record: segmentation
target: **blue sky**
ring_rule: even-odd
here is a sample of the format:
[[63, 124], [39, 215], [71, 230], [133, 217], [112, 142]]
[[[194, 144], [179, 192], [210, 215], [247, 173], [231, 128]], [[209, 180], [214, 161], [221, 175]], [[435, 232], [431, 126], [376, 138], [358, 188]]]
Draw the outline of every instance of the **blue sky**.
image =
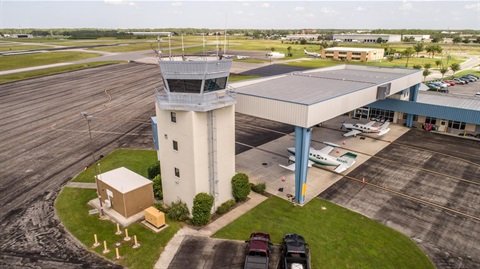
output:
[[115, 29], [138, 28], [181, 28], [238, 29], [448, 29], [467, 29], [480, 30], [480, 0], [472, 1], [398, 1], [391, 0], [375, 1], [163, 1], [107, 0], [73, 1], [69, 0], [57, 1], [46, 1], [0, 0], [0, 28], [110, 28]]

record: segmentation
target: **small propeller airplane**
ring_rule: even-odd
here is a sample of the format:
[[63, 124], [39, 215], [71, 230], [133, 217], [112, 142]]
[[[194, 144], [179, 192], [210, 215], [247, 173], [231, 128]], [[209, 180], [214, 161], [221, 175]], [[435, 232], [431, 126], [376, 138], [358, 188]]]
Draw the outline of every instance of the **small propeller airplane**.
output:
[[309, 52], [305, 49], [304, 48], [304, 53], [311, 56], [319, 58], [320, 56], [321, 58], [321, 54], [314, 52]]
[[[335, 148], [333, 147], [338, 147], [338, 145], [327, 142], [323, 142], [328, 145], [321, 149], [317, 150], [311, 147], [309, 153], [308, 167], [312, 167], [314, 164], [326, 166], [335, 166], [337, 167], [333, 170], [338, 173], [341, 173], [350, 167], [355, 163], [355, 159], [357, 155], [349, 152], [339, 157], [335, 157], [328, 154]], [[286, 150], [293, 155], [289, 156], [289, 162], [294, 162], [286, 166], [279, 164], [280, 167], [287, 169], [291, 171], [295, 171], [295, 148], [291, 147]]]
[[345, 126], [345, 128], [350, 131], [342, 135], [345, 137], [348, 137], [353, 135], [355, 138], [357, 134], [364, 133], [376, 133], [380, 136], [385, 134], [391, 130], [388, 127], [390, 123], [387, 121], [380, 126], [376, 127], [372, 125], [376, 123], [376, 121], [371, 121], [366, 124], [362, 124], [358, 123], [354, 124], [344, 123], [343, 121], [341, 128], [342, 130]]

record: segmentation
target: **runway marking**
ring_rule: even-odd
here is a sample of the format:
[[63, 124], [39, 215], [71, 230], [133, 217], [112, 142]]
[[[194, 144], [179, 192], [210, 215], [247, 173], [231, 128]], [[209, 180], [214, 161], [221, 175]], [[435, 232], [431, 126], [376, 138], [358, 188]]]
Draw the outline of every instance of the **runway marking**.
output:
[[109, 94], [107, 89], [104, 90], [105, 94], [109, 97], [109, 100], [105, 103], [102, 105], [106, 108], [108, 108], [107, 103], [108, 103], [112, 100], [112, 96]]

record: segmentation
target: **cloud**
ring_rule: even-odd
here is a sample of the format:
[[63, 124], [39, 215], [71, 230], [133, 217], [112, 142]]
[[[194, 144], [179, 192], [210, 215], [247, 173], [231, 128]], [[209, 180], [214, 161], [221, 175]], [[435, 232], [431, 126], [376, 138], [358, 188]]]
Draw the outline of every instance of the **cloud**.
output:
[[296, 6], [294, 10], [297, 12], [302, 12], [306, 9], [303, 7], [298, 6], [297, 8]]
[[336, 13], [336, 11], [330, 7], [322, 7], [320, 10], [321, 13], [327, 14], [331, 14]]
[[358, 11], [366, 11], [366, 9], [364, 7], [360, 6], [359, 6], [355, 9]]
[[472, 10], [480, 10], [480, 3], [476, 3], [474, 4], [469, 4], [464, 6], [465, 9]]
[[264, 3], [263, 2], [262, 7], [267, 8], [271, 7], [270, 6], [270, 4], [268, 3]]
[[119, 5], [125, 3], [121, 0], [105, 0], [103, 1], [107, 4]]
[[175, 7], [179, 7], [183, 5], [183, 3], [181, 2], [173, 2], [172, 1], [171, 6]]
[[411, 10], [413, 7], [414, 6], [410, 3], [406, 1], [403, 1], [403, 2], [399, 9], [402, 10]]
[[316, 16], [312, 13], [308, 13], [303, 16], [305, 17], [312, 18]]

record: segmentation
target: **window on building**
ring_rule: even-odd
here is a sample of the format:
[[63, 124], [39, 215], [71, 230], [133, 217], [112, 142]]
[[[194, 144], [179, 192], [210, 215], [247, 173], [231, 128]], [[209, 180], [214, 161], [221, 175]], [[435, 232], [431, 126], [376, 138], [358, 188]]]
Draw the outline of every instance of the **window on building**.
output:
[[176, 122], [176, 112], [171, 112], [171, 122], [177, 123]]
[[428, 117], [426, 117], [425, 122], [426, 123], [432, 124], [435, 125], [436, 123], [437, 118], [436, 120], [436, 118]]
[[201, 88], [202, 80], [190, 80], [172, 79], [168, 79], [167, 81], [169, 88], [170, 92], [192, 93], [200, 93]]
[[173, 141], [173, 149], [176, 151], [178, 151], [178, 142], [174, 140]]
[[453, 121], [449, 121], [448, 126], [450, 128], [460, 130], [464, 130], [465, 128], [466, 123], [464, 122]]
[[174, 170], [175, 176], [179, 178], [180, 178], [180, 173], [179, 168], [176, 168], [175, 166]]

